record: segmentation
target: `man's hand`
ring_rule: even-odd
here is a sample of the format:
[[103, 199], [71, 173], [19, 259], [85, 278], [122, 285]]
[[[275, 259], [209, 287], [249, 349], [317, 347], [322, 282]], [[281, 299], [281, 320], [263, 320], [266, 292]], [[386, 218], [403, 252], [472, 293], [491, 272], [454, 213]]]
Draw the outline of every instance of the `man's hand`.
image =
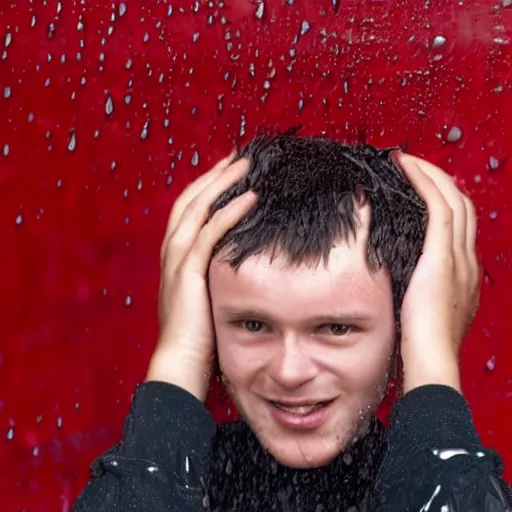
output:
[[250, 191], [233, 200], [225, 207], [214, 214], [209, 222], [207, 222], [211, 206], [218, 196], [242, 178], [248, 168], [248, 160], [240, 160], [231, 165], [232, 154], [190, 185], [175, 202], [169, 220], [161, 251], [161, 275], [159, 301], [160, 338], [151, 360], [146, 381], [163, 381], [180, 386], [204, 402], [207, 393], [214, 349], [214, 333], [206, 277], [214, 246], [230, 228], [237, 224], [255, 203], [256, 195]]
[[461, 344], [477, 310], [480, 287], [480, 271], [475, 247], [476, 231], [476, 214], [470, 199], [460, 192], [452, 178], [437, 167], [421, 159], [401, 153], [395, 153], [395, 160], [422, 199], [426, 202], [428, 213], [428, 224], [423, 250], [405, 295], [401, 312], [402, 341], [401, 352], [404, 368], [404, 392], [426, 384], [443, 384], [461, 390], [458, 356]]

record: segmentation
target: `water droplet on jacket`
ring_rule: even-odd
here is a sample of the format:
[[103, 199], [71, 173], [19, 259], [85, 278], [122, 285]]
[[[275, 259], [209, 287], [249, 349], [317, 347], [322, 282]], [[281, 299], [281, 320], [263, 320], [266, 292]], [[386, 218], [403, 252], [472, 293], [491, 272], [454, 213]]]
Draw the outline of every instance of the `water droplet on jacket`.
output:
[[126, 307], [130, 307], [132, 302], [132, 299], [130, 295], [128, 295], [125, 300], [125, 305]]
[[84, 25], [82, 21], [78, 21], [77, 26], [77, 30], [79, 31], [83, 31], [84, 29]]
[[109, 116], [113, 113], [114, 109], [114, 105], [112, 97], [109, 95], [106, 100], [105, 105], [105, 112], [107, 116]]
[[446, 140], [449, 142], [455, 142], [459, 141], [462, 137], [462, 132], [460, 128], [456, 126], [453, 126], [448, 132]]
[[496, 366], [496, 356], [494, 355], [487, 361], [486, 366], [487, 370], [492, 371], [494, 371]]
[[447, 41], [445, 37], [441, 35], [438, 35], [434, 37], [432, 44], [432, 48], [437, 49], [435, 48], [439, 48], [445, 45]]
[[76, 150], [76, 146], [77, 142], [76, 137], [76, 133], [73, 131], [72, 131], [69, 138], [67, 148], [68, 146], [68, 150], [72, 152]]
[[498, 212], [494, 210], [489, 214], [489, 216], [491, 220], [495, 220], [498, 216]]
[[39, 447], [37, 446], [35, 446], [32, 451], [32, 455], [34, 456], [38, 456], [39, 454]]
[[502, 7], [506, 8], [512, 6], [512, 0], [502, 0]]
[[15, 220], [15, 224], [17, 225], [21, 225], [23, 221], [23, 216], [20, 212], [20, 215], [19, 213]]
[[5, 37], [5, 42], [4, 44], [5, 48], [9, 47], [10, 43], [11, 45], [12, 38], [12, 34], [9, 32], [8, 32]]
[[11, 95], [11, 87], [9, 86], [5, 86], [4, 88], [4, 92], [3, 94], [5, 99], [9, 98]]
[[7, 433], [6, 437], [9, 441], [13, 439], [14, 437], [14, 429], [12, 426]]
[[57, 428], [60, 429], [61, 429], [62, 425], [62, 418], [60, 415], [57, 419]]
[[309, 22], [305, 20], [303, 21], [302, 22], [300, 35], [303, 36], [311, 29], [311, 26]]
[[3, 148], [3, 156], [7, 156], [8, 155], [10, 151], [10, 147], [9, 144], [5, 144]]
[[197, 166], [199, 163], [199, 154], [197, 150], [195, 150], [192, 157], [191, 162], [191, 163], [193, 166]]
[[123, 2], [122, 1], [119, 5], [119, 9], [118, 10], [119, 16], [124, 16], [127, 10], [127, 7], [125, 3]]
[[263, 0], [261, 0], [258, 4], [257, 11], [256, 9], [255, 16], [256, 18], [261, 20], [263, 17], [265, 9], [265, 4]]

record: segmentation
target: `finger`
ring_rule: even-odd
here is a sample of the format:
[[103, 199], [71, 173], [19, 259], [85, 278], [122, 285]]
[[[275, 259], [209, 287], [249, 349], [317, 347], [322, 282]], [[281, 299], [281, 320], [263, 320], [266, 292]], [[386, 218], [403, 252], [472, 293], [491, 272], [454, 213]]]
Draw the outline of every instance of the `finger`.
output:
[[418, 194], [426, 203], [428, 215], [428, 222], [423, 251], [425, 252], [430, 251], [439, 254], [440, 252], [451, 253], [453, 245], [453, 211], [435, 181], [417, 164], [415, 160], [408, 155], [398, 155], [397, 160], [409, 181]]
[[465, 203], [467, 221], [466, 226], [466, 252], [468, 260], [472, 267], [473, 272], [479, 273], [479, 269], [478, 258], [476, 248], [477, 224], [477, 215], [472, 201], [467, 196], [463, 195], [464, 205]]
[[413, 155], [404, 155], [405, 160], [413, 162], [427, 175], [433, 180], [444, 197], [449, 206], [453, 212], [453, 242], [455, 255], [459, 257], [465, 257], [467, 250], [466, 237], [468, 228], [467, 225], [467, 209], [464, 200], [463, 194], [456, 185], [454, 179], [440, 168], [429, 162]]
[[168, 220], [164, 237], [161, 249], [161, 259], [163, 259], [165, 250], [169, 237], [176, 228], [183, 212], [189, 203], [207, 186], [221, 173], [229, 166], [236, 154], [236, 150], [233, 150], [228, 156], [221, 160], [209, 171], [202, 175], [189, 185], [185, 189], [175, 201]]
[[211, 205], [220, 195], [231, 187], [240, 180], [247, 171], [249, 163], [247, 159], [241, 159], [230, 166], [213, 181], [206, 186], [187, 206], [183, 212], [179, 224], [170, 236], [167, 245], [167, 251], [172, 251], [173, 262], [170, 264], [174, 267], [180, 263], [180, 262], [190, 250], [201, 230], [207, 221], [211, 211]]
[[255, 205], [258, 196], [252, 191], [248, 191], [234, 199], [223, 208], [217, 211], [203, 228], [199, 234], [191, 251], [187, 263], [192, 271], [196, 272], [203, 276], [206, 274], [212, 255], [215, 246], [228, 230], [235, 226], [248, 212]]

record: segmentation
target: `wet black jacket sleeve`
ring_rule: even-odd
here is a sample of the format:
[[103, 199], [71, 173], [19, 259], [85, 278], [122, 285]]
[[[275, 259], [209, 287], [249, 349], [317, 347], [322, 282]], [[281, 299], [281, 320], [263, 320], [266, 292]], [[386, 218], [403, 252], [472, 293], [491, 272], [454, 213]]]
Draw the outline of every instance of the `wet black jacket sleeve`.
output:
[[201, 402], [181, 388], [160, 382], [148, 382], [138, 387], [132, 405], [132, 409], [125, 423], [123, 441], [100, 457], [92, 464], [90, 480], [72, 508], [72, 512], [204, 512], [201, 480], [209, 464], [210, 451], [216, 428], [214, 420]]
[[[380, 469], [369, 512], [505, 512], [512, 509], [509, 489], [501, 479], [502, 465], [500, 457], [492, 451], [483, 449], [472, 423], [469, 407], [463, 397], [450, 388], [439, 386], [424, 386], [405, 395], [394, 407], [387, 434], [388, 449]], [[208, 464], [215, 425], [202, 403], [182, 389], [162, 383], [145, 383], [138, 388], [130, 414], [126, 421], [123, 442], [99, 458], [93, 465], [91, 479], [73, 508], [73, 512], [128, 512], [133, 511], [204, 512], [200, 482]]]
[[470, 409], [464, 397], [450, 387], [430, 385], [418, 388], [405, 395], [393, 408], [387, 433], [387, 451], [379, 472], [371, 510], [379, 512], [499, 512], [512, 511], [512, 494], [510, 488], [501, 478], [503, 470], [502, 460], [496, 452], [483, 448], [473, 424]]

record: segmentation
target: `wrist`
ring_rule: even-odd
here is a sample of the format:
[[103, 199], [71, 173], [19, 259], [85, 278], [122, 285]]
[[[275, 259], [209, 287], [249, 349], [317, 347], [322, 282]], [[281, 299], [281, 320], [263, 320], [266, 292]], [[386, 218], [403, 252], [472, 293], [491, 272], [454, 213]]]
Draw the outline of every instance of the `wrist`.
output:
[[427, 385], [442, 385], [451, 387], [462, 394], [462, 390], [459, 366], [457, 360], [453, 360], [440, 362], [440, 359], [434, 358], [426, 364], [425, 361], [404, 360], [404, 367], [403, 390], [404, 394], [419, 387]]
[[164, 352], [160, 351], [156, 351], [151, 358], [145, 381], [154, 381], [163, 382], [177, 386], [189, 392], [201, 401], [205, 401], [209, 386], [210, 366], [209, 362], [201, 360], [195, 356], [176, 349], [170, 349]]

